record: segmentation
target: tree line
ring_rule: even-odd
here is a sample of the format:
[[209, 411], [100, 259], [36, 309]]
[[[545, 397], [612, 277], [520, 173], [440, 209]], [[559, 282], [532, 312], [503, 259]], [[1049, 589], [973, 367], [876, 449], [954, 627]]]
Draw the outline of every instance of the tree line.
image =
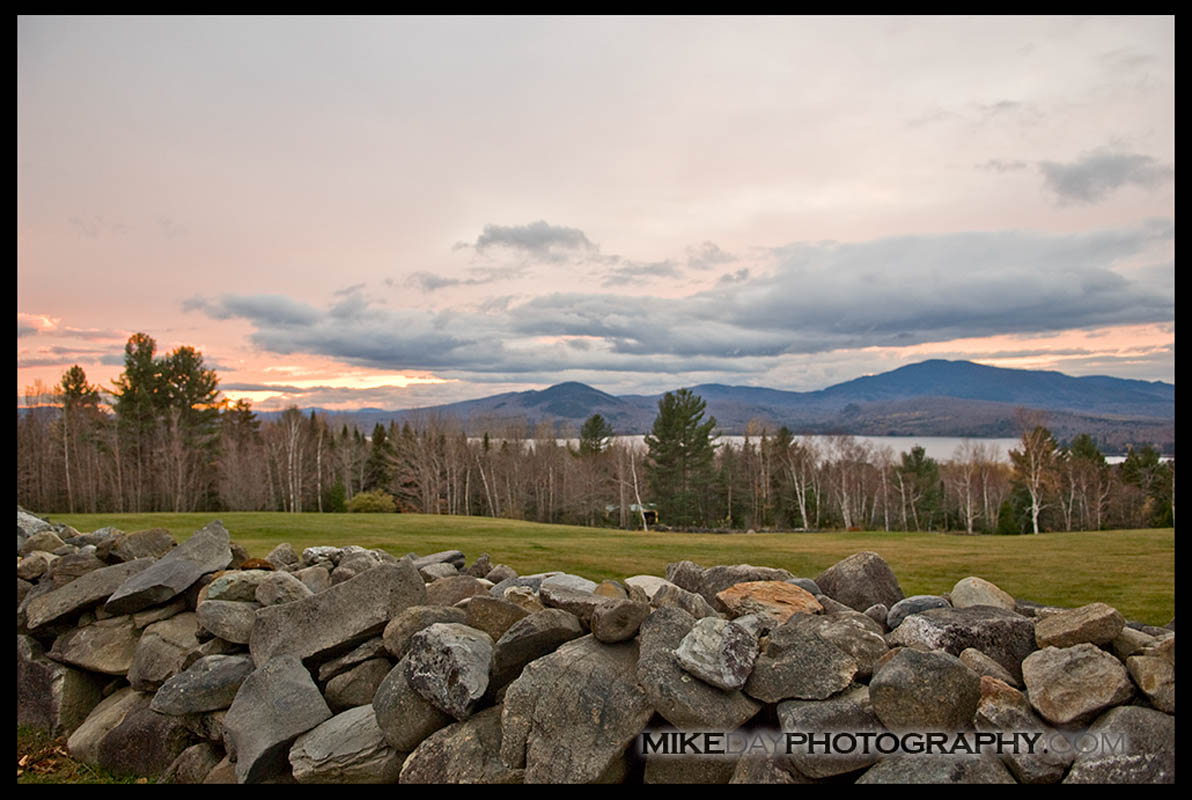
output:
[[18, 503], [43, 512], [248, 511], [329, 512], [376, 510], [487, 516], [621, 528], [830, 529], [1012, 533], [1174, 525], [1174, 461], [1165, 462], [1151, 445], [1131, 450], [1122, 464], [1109, 465], [1091, 437], [1084, 435], [1060, 445], [1038, 418], [1022, 415], [1022, 438], [1005, 463], [981, 441], [965, 441], [948, 461], [936, 461], [919, 446], [898, 454], [850, 436], [800, 437], [788, 429], [751, 424], [741, 444], [717, 441], [715, 419], [707, 416], [704, 401], [686, 389], [664, 395], [644, 449], [615, 439], [610, 424], [595, 414], [582, 424], [576, 444], [556, 439], [554, 428], [507, 424], [472, 432], [438, 419], [375, 426], [368, 436], [325, 415], [292, 409], [263, 422], [246, 401], [220, 400], [216, 375], [193, 348], [181, 347], [159, 356], [152, 337], [136, 333], [125, 347], [125, 370], [108, 391], [89, 384], [81, 367], [70, 367], [55, 387], [30, 386], [18, 421]]

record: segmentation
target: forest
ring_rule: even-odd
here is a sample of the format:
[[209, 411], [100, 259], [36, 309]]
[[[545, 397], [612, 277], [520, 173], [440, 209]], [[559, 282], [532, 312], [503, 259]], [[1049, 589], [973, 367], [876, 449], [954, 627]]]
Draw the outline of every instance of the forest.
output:
[[217, 376], [195, 349], [183, 346], [159, 357], [153, 338], [138, 332], [127, 341], [124, 371], [108, 390], [89, 384], [81, 367], [70, 367], [56, 386], [29, 386], [17, 417], [17, 504], [38, 512], [256, 511], [303, 512], [387, 511], [484, 516], [621, 528], [664, 527], [717, 530], [879, 530], [1019, 534], [1055, 530], [1086, 530], [1174, 526], [1174, 465], [1149, 446], [1131, 450], [1122, 463], [1111, 466], [1088, 434], [1058, 443], [1039, 415], [1021, 412], [1021, 444], [1002, 462], [979, 440], [966, 440], [946, 462], [932, 459], [919, 447], [898, 454], [847, 435], [813, 439], [754, 423], [740, 445], [717, 441], [715, 419], [704, 417], [704, 402], [686, 390], [666, 394], [644, 448], [615, 441], [611, 429], [597, 414], [585, 421], [576, 445], [549, 432], [506, 423], [492, 430], [480, 423], [472, 430], [433, 419], [376, 425], [369, 434], [331, 421], [327, 415], [292, 408], [264, 422], [246, 401], [221, 400]]

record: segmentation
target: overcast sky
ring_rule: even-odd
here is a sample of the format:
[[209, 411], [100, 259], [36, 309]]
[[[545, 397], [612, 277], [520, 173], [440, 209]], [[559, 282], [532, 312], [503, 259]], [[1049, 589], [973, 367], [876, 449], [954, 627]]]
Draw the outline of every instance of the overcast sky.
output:
[[52, 385], [75, 362], [105, 387], [121, 373], [127, 337], [146, 331], [164, 353], [183, 344], [199, 348], [229, 398], [249, 397], [258, 409], [298, 406], [404, 408], [579, 380], [611, 393], [650, 393], [707, 382], [808, 390], [930, 358], [969, 359], [986, 364], [1174, 382], [1174, 18], [1111, 18], [177, 18], [18, 18], [18, 398], [38, 379]]

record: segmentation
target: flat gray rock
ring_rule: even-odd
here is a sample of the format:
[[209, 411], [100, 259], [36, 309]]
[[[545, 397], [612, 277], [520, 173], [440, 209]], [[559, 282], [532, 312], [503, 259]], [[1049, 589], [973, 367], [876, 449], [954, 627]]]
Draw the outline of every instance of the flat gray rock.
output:
[[290, 747], [296, 738], [332, 717], [332, 713], [306, 669], [296, 655], [284, 654], [271, 659], [258, 668], [245, 679], [224, 719], [225, 739], [230, 756], [234, 753], [236, 777], [239, 783], [257, 783], [289, 769], [287, 758]]
[[313, 658], [351, 647], [381, 632], [392, 618], [409, 606], [425, 604], [426, 586], [408, 560], [395, 563], [386, 563], [303, 600], [264, 608], [257, 611], [249, 642], [250, 650], [258, 666], [281, 654], [291, 654], [303, 659]]
[[98, 621], [82, 628], [73, 629], [57, 638], [48, 654], [51, 659], [92, 671], [112, 675], [125, 675], [130, 669], [136, 652], [140, 631], [135, 627], [131, 616], [127, 615]]
[[148, 568], [154, 563], [154, 559], [142, 559], [91, 571], [79, 577], [62, 587], [30, 599], [26, 607], [27, 627], [32, 631], [71, 616], [96, 605], [108, 598], [129, 579]]
[[110, 614], [128, 614], [150, 606], [162, 604], [185, 591], [203, 575], [223, 569], [231, 563], [232, 557], [229, 534], [219, 521], [214, 521], [196, 532], [184, 543], [174, 548], [148, 568], [127, 579], [110, 597], [103, 608]]
[[458, 550], [449, 550], [430, 554], [426, 556], [418, 557], [412, 559], [412, 563], [416, 570], [433, 564], [442, 563], [447, 563], [452, 565], [458, 570], [463, 568], [467, 562], [464, 553]]
[[199, 644], [196, 635], [198, 628], [197, 614], [186, 612], [148, 625], [141, 634], [127, 677], [131, 686], [139, 691], [157, 691], [167, 679], [181, 671], [186, 655]]
[[396, 782], [405, 755], [389, 745], [378, 725], [371, 705], [364, 705], [340, 713], [298, 737], [289, 751], [288, 759], [292, 767], [294, 779], [301, 784], [390, 784]]
[[222, 600], [207, 600], [198, 604], [196, 610], [198, 621], [203, 629], [224, 640], [238, 644], [248, 644], [256, 622], [256, 612], [262, 606], [254, 601], [249, 602]]
[[211, 655], [201, 658], [184, 670], [166, 681], [153, 697], [151, 707], [158, 713], [172, 715], [195, 714], [229, 708], [235, 698], [240, 687], [255, 668], [251, 658], [247, 655]]

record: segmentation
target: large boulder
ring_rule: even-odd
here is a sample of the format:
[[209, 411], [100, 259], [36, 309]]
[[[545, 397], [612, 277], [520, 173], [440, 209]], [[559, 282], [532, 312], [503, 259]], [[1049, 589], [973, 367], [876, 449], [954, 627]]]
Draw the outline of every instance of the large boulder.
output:
[[867, 551], [855, 554], [835, 564], [819, 574], [814, 580], [825, 594], [861, 613], [874, 604], [881, 603], [890, 608], [903, 599], [903, 593], [892, 570], [882, 557], [876, 553]]
[[457, 719], [466, 719], [475, 709], [477, 703], [487, 692], [492, 665], [493, 643], [487, 633], [458, 623], [435, 623], [415, 634], [404, 659], [407, 680], [428, 702]]
[[1108, 710], [1089, 727], [1088, 735], [1096, 743], [1125, 743], [1126, 747], [1121, 751], [1109, 746], [1089, 749], [1076, 755], [1075, 762], [1064, 783], [1086, 783], [1155, 784], [1175, 782], [1175, 717], [1150, 709], [1131, 706], [1124, 706]]
[[636, 641], [605, 645], [590, 635], [567, 643], [549, 655], [532, 662], [508, 688], [503, 705], [501, 755], [504, 764], [514, 768], [525, 767], [525, 783], [575, 783], [595, 781], [622, 757], [627, 747], [644, 728], [654, 712], [644, 691], [637, 685], [636, 672], [638, 649]]
[[1125, 619], [1116, 609], [1104, 603], [1093, 603], [1082, 607], [1050, 615], [1038, 620], [1035, 626], [1036, 640], [1040, 649], [1051, 646], [1063, 648], [1083, 643], [1102, 645], [1113, 643], [1125, 626]]
[[976, 648], [994, 660], [1017, 680], [1021, 678], [1021, 662], [1035, 650], [1035, 621], [1011, 611], [989, 606], [975, 606], [966, 608], [932, 608], [907, 617], [900, 625], [885, 637], [890, 646], [905, 646], [931, 650], [941, 649], [956, 657], [967, 648]]
[[125, 687], [116, 691], [99, 702], [67, 740], [67, 750], [76, 761], [92, 766], [98, 766], [98, 746], [105, 736], [134, 711], [149, 706], [152, 698], [149, 694], [136, 691], [130, 687]]
[[453, 722], [453, 718], [427, 701], [410, 684], [406, 676], [407, 664], [404, 659], [391, 669], [375, 692], [372, 705], [377, 722], [387, 742], [397, 750], [403, 752], [411, 752], [426, 737]]
[[491, 682], [494, 688], [501, 688], [519, 676], [525, 665], [556, 650], [559, 646], [583, 635], [584, 630], [578, 618], [569, 612], [559, 609], [544, 609], [519, 620], [507, 629], [494, 646]]
[[193, 534], [186, 542], [171, 550], [149, 567], [128, 579], [113, 593], [104, 606], [107, 612], [113, 614], [128, 614], [150, 606], [162, 604], [190, 588], [202, 575], [223, 569], [231, 563], [233, 557], [228, 533], [219, 521], [214, 521]]
[[874, 711], [885, 726], [894, 732], [927, 731], [955, 732], [971, 729], [973, 717], [980, 699], [980, 678], [954, 656], [940, 652], [922, 652], [908, 647], [898, 651], [877, 670], [870, 683], [869, 692]]
[[820, 634], [812, 616], [796, 613], [785, 623], [771, 632], [764, 651], [755, 660], [753, 669], [743, 689], [748, 696], [767, 703], [775, 703], [788, 699], [822, 700], [850, 686], [860, 670], [857, 660]]
[[694, 678], [683, 669], [674, 652], [697, 623], [695, 618], [678, 608], [663, 607], [656, 610], [642, 622], [639, 634], [640, 652], [636, 670], [636, 680], [645, 692], [649, 704], [670, 724], [681, 730], [706, 730], [723, 731], [734, 730], [756, 715], [762, 706], [740, 691], [726, 691]]
[[1055, 725], [1074, 726], [1090, 722], [1103, 711], [1126, 702], [1134, 695], [1134, 688], [1126, 669], [1118, 659], [1093, 645], [1085, 643], [1066, 648], [1049, 647], [1032, 653], [1022, 663], [1022, 675], [1031, 704], [1043, 718]]
[[775, 626], [783, 624], [794, 614], [817, 614], [823, 611], [822, 605], [806, 590], [794, 584], [782, 581], [750, 581], [733, 585], [719, 592], [715, 597], [719, 605], [733, 618], [754, 614], [768, 617]]
[[347, 649], [381, 632], [392, 618], [409, 606], [425, 604], [426, 596], [425, 584], [409, 560], [385, 563], [303, 600], [262, 608], [257, 611], [249, 642], [250, 651], [259, 666], [284, 653], [310, 659]]
[[402, 766], [399, 782], [405, 784], [457, 783], [464, 784], [521, 784], [524, 770], [507, 767], [501, 760], [501, 705], [480, 711], [467, 720], [455, 723], [439, 730], [427, 737], [408, 757]]
[[822, 737], [826, 734], [842, 733], [851, 735], [882, 732], [882, 726], [871, 704], [868, 686], [858, 685], [830, 698], [820, 701], [791, 700], [778, 704], [777, 711], [783, 733], [808, 734], [808, 739], [792, 747], [790, 757], [799, 773], [810, 778], [826, 778], [862, 769], [874, 764], [881, 756], [875, 747], [866, 753], [862, 747], [851, 753], [840, 752], [826, 753], [810, 744], [810, 736]]
[[1038, 740], [1033, 747], [1007, 749], [1000, 757], [1021, 784], [1047, 784], [1059, 782], [1072, 763], [1074, 755], [1070, 748], [1053, 749], [1050, 745], [1058, 733], [1037, 716], [1024, 695], [1003, 681], [986, 676], [981, 678], [981, 697], [974, 716], [974, 727], [979, 732], [994, 732], [1012, 735], [1023, 733], [1038, 735]]
[[962, 579], [956, 583], [949, 594], [952, 605], [956, 608], [964, 608], [981, 605], [997, 607], [1012, 611], [1017, 607], [1014, 597], [989, 581], [973, 576]]
[[196, 743], [195, 737], [178, 718], [159, 714], [146, 705], [133, 710], [101, 739], [96, 748], [96, 764], [117, 776], [157, 776], [164, 772], [184, 750]]
[[90, 672], [72, 668], [45, 658], [44, 648], [33, 637], [17, 634], [17, 697], [18, 725], [25, 725], [48, 731], [54, 736], [68, 734], [78, 728], [102, 699], [102, 679]]

